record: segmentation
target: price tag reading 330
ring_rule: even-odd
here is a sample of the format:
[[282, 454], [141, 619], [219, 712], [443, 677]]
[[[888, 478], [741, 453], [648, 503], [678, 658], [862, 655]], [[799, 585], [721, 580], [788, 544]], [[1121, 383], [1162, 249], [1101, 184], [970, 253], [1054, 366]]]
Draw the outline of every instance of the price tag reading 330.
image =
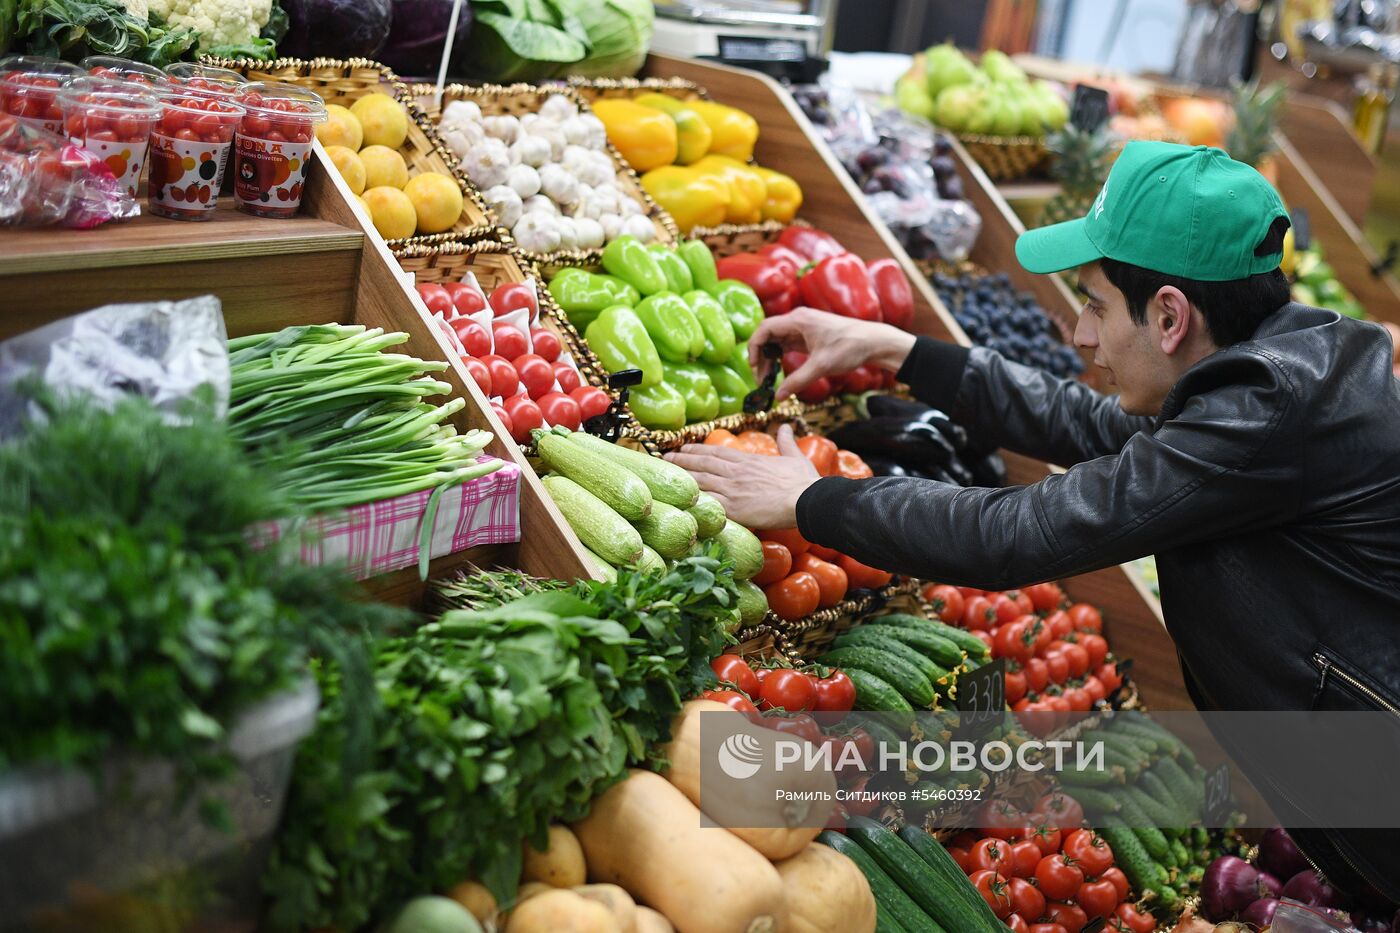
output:
[[959, 733], [965, 738], [972, 738], [981, 735], [1003, 721], [1005, 710], [1005, 658], [999, 658], [982, 666], [959, 675], [956, 681], [955, 706], [962, 713]]

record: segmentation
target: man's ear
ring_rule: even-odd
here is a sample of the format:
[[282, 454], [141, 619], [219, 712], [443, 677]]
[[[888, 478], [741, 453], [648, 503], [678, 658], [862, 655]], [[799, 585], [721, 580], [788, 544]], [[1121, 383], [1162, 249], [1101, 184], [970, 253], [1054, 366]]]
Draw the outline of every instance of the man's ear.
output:
[[1191, 337], [1195, 324], [1192, 305], [1182, 291], [1174, 286], [1163, 286], [1158, 292], [1151, 303], [1150, 310], [1154, 317], [1160, 334], [1162, 351], [1168, 355], [1174, 354]]

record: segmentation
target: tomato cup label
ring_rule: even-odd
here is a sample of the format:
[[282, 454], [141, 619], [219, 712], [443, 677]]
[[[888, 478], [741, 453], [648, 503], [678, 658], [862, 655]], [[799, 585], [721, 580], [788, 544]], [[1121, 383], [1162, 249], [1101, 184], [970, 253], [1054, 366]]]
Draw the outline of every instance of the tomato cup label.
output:
[[177, 219], [205, 220], [210, 218], [216, 206], [230, 143], [183, 139], [157, 134], [152, 139], [148, 199], [151, 211], [160, 215]]
[[149, 139], [143, 139], [138, 143], [127, 141], [88, 138], [72, 140], [74, 144], [82, 147], [104, 162], [129, 195], [136, 196], [140, 178], [146, 162], [149, 148]]
[[312, 147], [311, 143], [276, 141], [246, 136], [240, 133], [236, 139], [234, 153], [234, 188], [236, 203], [241, 211], [261, 216], [276, 217], [292, 217], [298, 212], [303, 191], [307, 159]]

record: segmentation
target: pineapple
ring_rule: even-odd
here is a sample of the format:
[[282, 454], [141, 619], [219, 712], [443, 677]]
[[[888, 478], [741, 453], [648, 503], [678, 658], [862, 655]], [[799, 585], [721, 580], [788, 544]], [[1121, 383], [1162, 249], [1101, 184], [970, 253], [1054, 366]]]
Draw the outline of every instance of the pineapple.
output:
[[1041, 221], [1042, 225], [1057, 223], [1086, 216], [1108, 175], [1121, 141], [1102, 127], [1093, 131], [1085, 131], [1071, 124], [1047, 138], [1047, 145], [1057, 156], [1052, 173], [1061, 184], [1061, 191], [1044, 206]]
[[1280, 81], [1260, 89], [1257, 80], [1236, 87], [1233, 104], [1234, 120], [1226, 140], [1226, 149], [1234, 159], [1256, 167], [1266, 178], [1270, 176], [1270, 165], [1275, 147], [1273, 136], [1278, 120], [1280, 107], [1286, 94], [1286, 86]]

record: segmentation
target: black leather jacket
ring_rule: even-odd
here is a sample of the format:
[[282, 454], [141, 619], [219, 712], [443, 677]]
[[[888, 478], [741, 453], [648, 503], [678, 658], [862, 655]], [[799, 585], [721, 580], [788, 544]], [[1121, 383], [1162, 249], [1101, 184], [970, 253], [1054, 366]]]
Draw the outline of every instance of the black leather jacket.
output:
[[[1163, 610], [1193, 699], [1201, 710], [1387, 709], [1400, 715], [1400, 382], [1391, 373], [1391, 342], [1381, 327], [1292, 303], [1265, 320], [1251, 340], [1223, 349], [1195, 365], [1175, 384], [1157, 419], [1125, 415], [1114, 398], [1008, 361], [994, 353], [921, 338], [899, 375], [921, 401], [947, 411], [984, 441], [1070, 468], [1029, 487], [963, 489], [921, 479], [819, 480], [798, 501], [799, 526], [804, 536], [877, 567], [943, 582], [997, 590], [1068, 576], [1156, 554]], [[1400, 832], [1391, 832], [1389, 859], [1347, 841], [1357, 834], [1327, 832], [1349, 861], [1397, 901], [1400, 893]]]

